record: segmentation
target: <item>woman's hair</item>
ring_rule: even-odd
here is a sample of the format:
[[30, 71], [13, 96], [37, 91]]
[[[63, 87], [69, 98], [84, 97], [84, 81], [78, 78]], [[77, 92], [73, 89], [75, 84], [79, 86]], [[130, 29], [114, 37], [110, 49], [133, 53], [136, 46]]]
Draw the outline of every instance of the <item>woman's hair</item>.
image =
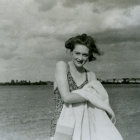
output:
[[91, 36], [87, 36], [87, 34], [81, 34], [83, 35], [78, 35], [69, 39], [65, 42], [65, 47], [71, 51], [73, 51], [75, 47], [76, 43], [77, 44], [85, 45], [89, 50], [89, 61], [92, 61], [96, 59], [93, 55], [93, 53], [95, 53], [99, 55], [100, 55], [100, 52], [96, 45], [94, 40]]

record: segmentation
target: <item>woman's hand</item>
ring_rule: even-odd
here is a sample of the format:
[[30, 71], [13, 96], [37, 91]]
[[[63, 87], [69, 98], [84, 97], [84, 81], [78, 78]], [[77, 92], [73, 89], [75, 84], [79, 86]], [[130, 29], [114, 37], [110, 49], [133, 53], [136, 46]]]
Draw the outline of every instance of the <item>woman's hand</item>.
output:
[[112, 123], [115, 125], [116, 121], [116, 119], [115, 115], [112, 115], [111, 118]]
[[109, 113], [107, 112], [108, 115], [113, 124], [115, 125], [116, 121], [116, 118], [114, 112]]

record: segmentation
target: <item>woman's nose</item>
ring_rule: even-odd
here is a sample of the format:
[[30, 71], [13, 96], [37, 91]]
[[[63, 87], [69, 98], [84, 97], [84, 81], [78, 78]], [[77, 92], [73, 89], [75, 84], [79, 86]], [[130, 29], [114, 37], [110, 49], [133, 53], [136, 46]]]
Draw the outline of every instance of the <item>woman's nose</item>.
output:
[[83, 56], [81, 55], [79, 55], [78, 59], [81, 60], [83, 59]]

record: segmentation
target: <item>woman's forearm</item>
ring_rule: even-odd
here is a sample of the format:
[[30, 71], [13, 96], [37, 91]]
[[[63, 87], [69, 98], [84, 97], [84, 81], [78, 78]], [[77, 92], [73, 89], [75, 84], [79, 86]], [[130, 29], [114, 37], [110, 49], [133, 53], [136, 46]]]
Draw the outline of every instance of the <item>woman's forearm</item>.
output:
[[86, 101], [87, 100], [83, 97], [77, 94], [73, 93], [68, 93], [65, 97], [64, 102], [67, 103], [81, 103]]

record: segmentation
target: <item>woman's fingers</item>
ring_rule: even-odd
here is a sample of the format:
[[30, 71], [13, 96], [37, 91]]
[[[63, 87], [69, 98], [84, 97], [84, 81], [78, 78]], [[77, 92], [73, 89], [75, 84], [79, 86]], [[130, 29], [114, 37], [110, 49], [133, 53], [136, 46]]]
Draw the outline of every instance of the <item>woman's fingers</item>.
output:
[[116, 119], [115, 116], [113, 116], [112, 115], [111, 120], [114, 125], [116, 123]]

